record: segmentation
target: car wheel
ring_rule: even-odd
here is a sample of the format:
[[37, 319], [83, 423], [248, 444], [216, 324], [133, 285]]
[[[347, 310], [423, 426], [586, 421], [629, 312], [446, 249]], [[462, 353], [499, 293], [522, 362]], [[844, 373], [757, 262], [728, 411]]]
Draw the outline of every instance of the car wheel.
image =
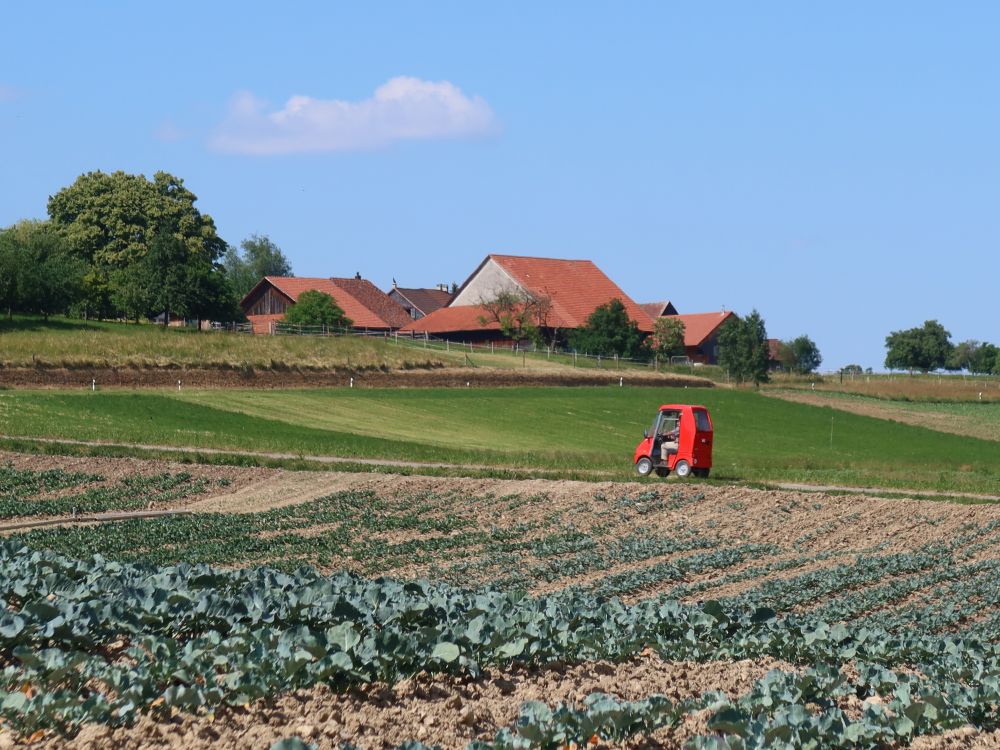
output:
[[653, 463], [649, 457], [642, 457], [636, 462], [635, 466], [637, 473], [641, 476], [647, 476], [653, 471]]
[[688, 462], [684, 460], [680, 460], [675, 464], [674, 471], [679, 478], [685, 478], [691, 474], [691, 468]]

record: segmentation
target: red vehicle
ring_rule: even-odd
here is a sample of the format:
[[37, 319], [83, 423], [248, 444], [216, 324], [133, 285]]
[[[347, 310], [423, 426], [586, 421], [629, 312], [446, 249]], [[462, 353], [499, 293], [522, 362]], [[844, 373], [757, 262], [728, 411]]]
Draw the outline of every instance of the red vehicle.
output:
[[636, 448], [633, 461], [638, 475], [646, 476], [655, 471], [658, 476], [666, 476], [672, 471], [680, 478], [686, 477], [690, 474], [700, 477], [708, 477], [712, 463], [713, 426], [708, 411], [704, 406], [671, 404], [661, 406], [653, 423], [652, 430], [644, 430], [644, 439]]

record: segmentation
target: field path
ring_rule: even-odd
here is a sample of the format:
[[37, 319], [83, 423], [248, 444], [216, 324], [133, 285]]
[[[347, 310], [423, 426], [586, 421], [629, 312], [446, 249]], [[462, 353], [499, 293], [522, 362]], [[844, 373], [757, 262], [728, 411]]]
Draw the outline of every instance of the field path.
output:
[[[325, 464], [358, 465], [407, 469], [418, 469], [493, 470], [501, 467], [477, 464], [461, 464], [437, 462], [418, 462], [401, 460], [290, 453], [286, 452], [263, 452], [239, 450], [227, 450], [186, 446], [170, 446], [136, 443], [121, 443], [0, 435], [0, 440], [23, 441], [57, 445], [62, 444], [78, 446], [116, 448], [151, 451], [166, 453], [175, 452], [198, 453], [209, 455], [243, 455], [274, 460], [307, 460]], [[817, 492], [849, 492], [876, 496], [889, 495], [904, 495], [931, 498], [952, 498], [957, 497], [989, 503], [993, 502], [1000, 503], [1000, 496], [963, 492], [947, 492], [898, 488], [862, 487], [818, 485], [803, 483], [769, 483], [768, 486], [783, 490]], [[564, 473], [558, 470], [529, 467], [503, 467], [535, 472], [541, 477]], [[678, 481], [674, 476], [666, 481]], [[586, 469], [577, 473], [587, 474]], [[207, 507], [200, 510], [215, 509]], [[331, 492], [341, 488], [335, 487]]]

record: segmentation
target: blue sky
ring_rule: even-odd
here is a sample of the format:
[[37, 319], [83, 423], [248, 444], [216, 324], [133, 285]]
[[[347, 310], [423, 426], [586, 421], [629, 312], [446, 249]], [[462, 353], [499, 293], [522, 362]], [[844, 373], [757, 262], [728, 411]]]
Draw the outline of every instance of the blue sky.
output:
[[261, 3], [25, 3], [5, 6], [0, 65], [0, 225], [45, 214], [47, 198], [86, 171], [170, 172], [182, 178], [231, 245], [254, 233], [267, 234], [285, 250], [297, 275], [348, 276], [358, 271], [384, 288], [462, 281], [488, 252], [592, 259], [637, 302], [670, 298], [681, 312], [759, 309], [775, 338], [809, 334], [819, 345], [827, 370], [852, 362], [881, 369], [886, 333], [937, 318], [959, 339], [1000, 340], [996, 313], [987, 313], [1000, 272], [1000, 56], [995, 52], [1000, 3], [808, 2], [751, 3]]

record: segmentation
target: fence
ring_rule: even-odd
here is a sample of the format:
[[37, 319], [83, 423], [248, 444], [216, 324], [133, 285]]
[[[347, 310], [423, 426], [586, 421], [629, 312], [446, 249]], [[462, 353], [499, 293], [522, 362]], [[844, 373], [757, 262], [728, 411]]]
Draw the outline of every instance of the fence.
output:
[[290, 336], [347, 337], [378, 338], [397, 346], [466, 355], [465, 364], [475, 367], [477, 363], [470, 356], [502, 355], [521, 359], [521, 367], [527, 367], [530, 358], [532, 364], [549, 363], [608, 370], [633, 369], [645, 369], [657, 371], [664, 367], [696, 369], [701, 363], [693, 363], [687, 356], [671, 357], [667, 362], [655, 356], [651, 359], [636, 359], [592, 354], [553, 346], [539, 347], [532, 343], [509, 341], [483, 341], [479, 342], [459, 341], [422, 334], [391, 332], [383, 330], [347, 329], [323, 326], [301, 326], [276, 322], [271, 324], [272, 335]]

